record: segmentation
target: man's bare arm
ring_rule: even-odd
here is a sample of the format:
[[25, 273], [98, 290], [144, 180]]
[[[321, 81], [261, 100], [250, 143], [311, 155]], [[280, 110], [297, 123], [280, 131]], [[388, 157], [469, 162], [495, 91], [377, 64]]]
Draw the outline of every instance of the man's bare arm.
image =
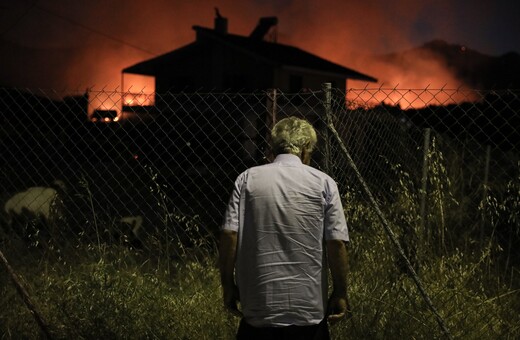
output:
[[347, 313], [348, 306], [347, 295], [347, 253], [345, 245], [342, 240], [329, 240], [326, 244], [327, 246], [328, 260], [333, 282], [333, 291], [329, 299], [328, 312], [328, 318], [329, 322], [334, 323], [342, 319]]
[[240, 316], [241, 314], [238, 309], [237, 303], [239, 299], [238, 290], [235, 283], [234, 274], [236, 256], [237, 242], [237, 232], [227, 230], [223, 230], [220, 235], [219, 256], [219, 266], [222, 286], [223, 290], [224, 304], [227, 309], [234, 314]]

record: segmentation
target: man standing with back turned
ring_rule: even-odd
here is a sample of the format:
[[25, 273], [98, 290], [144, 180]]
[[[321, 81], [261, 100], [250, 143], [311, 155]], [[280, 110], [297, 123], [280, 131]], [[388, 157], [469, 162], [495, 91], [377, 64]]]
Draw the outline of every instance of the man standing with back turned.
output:
[[[231, 312], [242, 317], [236, 339], [329, 339], [328, 322], [335, 323], [347, 314], [346, 283], [347, 259], [345, 244], [349, 239], [345, 218], [336, 183], [326, 174], [309, 166], [311, 153], [317, 142], [316, 132], [308, 121], [290, 116], [278, 122], [272, 130], [272, 150], [276, 157], [272, 163], [251, 168], [240, 174], [236, 180], [225, 215], [220, 241], [220, 267], [225, 307]], [[332, 275], [333, 290], [327, 302], [327, 275], [329, 267]], [[239, 311], [238, 300], [241, 306]]]

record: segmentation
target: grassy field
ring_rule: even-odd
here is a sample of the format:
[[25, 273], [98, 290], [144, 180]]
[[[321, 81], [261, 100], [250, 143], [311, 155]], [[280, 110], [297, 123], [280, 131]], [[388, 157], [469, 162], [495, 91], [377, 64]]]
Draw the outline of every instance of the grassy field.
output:
[[[34, 303], [47, 322], [53, 337], [61, 339], [80, 338], [161, 339], [232, 339], [239, 320], [225, 313], [222, 307], [220, 286], [215, 253], [196, 259], [186, 257], [170, 262], [160, 258], [145, 258], [138, 252], [116, 246], [102, 249], [92, 247], [76, 252], [74, 257], [36, 258], [32, 255], [17, 259], [11, 264], [21, 276]], [[406, 271], [399, 271], [399, 261], [385, 235], [371, 227], [363, 231], [353, 230], [352, 237], [355, 241], [349, 247], [350, 258], [349, 293], [352, 309], [351, 317], [332, 328], [333, 339], [411, 339], [444, 338], [440, 328]], [[454, 338], [469, 339], [514, 339], [520, 337], [520, 294], [517, 288], [505, 284], [500, 275], [490, 268], [490, 252], [468, 253], [459, 251], [421, 261], [419, 273], [421, 279]], [[0, 326], [3, 338], [40, 338], [42, 333], [31, 314], [7, 277], [7, 271], [2, 271]]]
[[[437, 319], [417, 287], [395, 246], [389, 239], [378, 217], [359, 191], [349, 188], [345, 194], [345, 211], [350, 230], [348, 290], [352, 315], [331, 329], [333, 339], [430, 339], [451, 337], [458, 339], [520, 339], [520, 299], [519, 260], [513, 244], [509, 250], [504, 239], [518, 240], [520, 196], [520, 177], [505, 183], [500, 190], [490, 190], [476, 205], [456, 199], [457, 187], [450, 182], [442, 166], [442, 159], [437, 159], [431, 172], [428, 197], [428, 224], [421, 223], [418, 186], [397, 165], [394, 169], [401, 180], [392, 188], [395, 199], [382, 207], [398, 240], [449, 333], [444, 334]], [[164, 245], [146, 251], [133, 249], [128, 246], [97, 241], [68, 247], [20, 248], [4, 242], [2, 248], [40, 315], [44, 318], [52, 338], [60, 339], [233, 339], [239, 320], [223, 311], [214, 242], [195, 242], [196, 247], [188, 247], [174, 253], [161, 251]], [[0, 266], [0, 338], [5, 339], [33, 339], [44, 338], [42, 331], [17, 291], [5, 268]], [[470, 227], [477, 222], [487, 232], [481, 233]], [[464, 211], [478, 205], [477, 214]], [[166, 241], [169, 247], [180, 246], [172, 240]]]

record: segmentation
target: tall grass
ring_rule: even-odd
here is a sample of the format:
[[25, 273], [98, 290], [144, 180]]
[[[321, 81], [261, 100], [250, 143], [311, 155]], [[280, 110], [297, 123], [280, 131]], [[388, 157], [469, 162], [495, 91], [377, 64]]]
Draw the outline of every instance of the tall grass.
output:
[[[129, 254], [127, 249], [116, 248], [105, 251], [105, 258], [96, 262], [97, 253], [69, 265], [69, 272], [64, 272], [63, 265], [47, 266], [47, 271], [25, 278], [31, 282], [31, 292], [51, 326], [51, 330], [56, 338], [69, 339], [113, 338], [136, 339], [150, 338], [155, 339], [195, 339], [228, 338], [233, 331], [233, 325], [223, 317], [220, 301], [220, 290], [217, 270], [212, 263], [194, 261], [172, 265], [169, 269], [175, 272], [168, 274], [166, 267], [158, 268], [147, 263], [130, 263], [122, 259], [138, 259], [134, 254]], [[4, 305], [11, 307], [2, 311], [2, 329], [4, 338], [38, 338], [39, 331], [30, 315], [19, 302], [19, 298], [12, 289], [4, 289], [3, 295]]]
[[[40, 257], [27, 251], [19, 258], [11, 259], [13, 267], [22, 277], [34, 301], [51, 326], [52, 335], [58, 339], [83, 339], [100, 338], [123, 339], [233, 339], [239, 320], [225, 313], [222, 306], [215, 247], [212, 243], [198, 241], [173, 253], [173, 247], [184, 247], [172, 234], [166, 243], [155, 243], [155, 252], [145, 252], [120, 244], [112, 244], [95, 241], [66, 250], [47, 249]], [[393, 200], [383, 206], [392, 228], [454, 338], [461, 339], [520, 339], [520, 298], [517, 263], [512, 250], [497, 240], [497, 234], [518, 235], [520, 178], [516, 177], [505, 185], [506, 190], [490, 189], [478, 212], [465, 212], [461, 218], [461, 206], [449, 177], [444, 157], [435, 144], [429, 156], [429, 170], [427, 223], [422, 223], [419, 209], [421, 194], [417, 181], [398, 164], [391, 167], [399, 180], [392, 186]], [[348, 286], [352, 315], [330, 329], [334, 339], [428, 339], [443, 338], [438, 324], [418, 292], [395, 248], [386, 236], [374, 211], [362, 193], [351, 186], [345, 193], [345, 211], [350, 230]], [[41, 333], [4, 271], [0, 268], [0, 294], [2, 301], [0, 312], [0, 330], [3, 339], [40, 338]], [[471, 216], [480, 216], [482, 212], [490, 232], [485, 234], [485, 242], [480, 243], [480, 235], [471, 232], [474, 221]], [[193, 227], [197, 220], [181, 214], [164, 214], [188, 227]]]

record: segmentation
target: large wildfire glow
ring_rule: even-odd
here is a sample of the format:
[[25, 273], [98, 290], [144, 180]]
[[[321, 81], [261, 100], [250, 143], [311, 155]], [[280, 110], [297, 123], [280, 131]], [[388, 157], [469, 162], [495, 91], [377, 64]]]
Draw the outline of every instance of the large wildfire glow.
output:
[[[279, 43], [298, 46], [310, 52], [337, 63], [375, 77], [380, 81], [376, 84], [349, 80], [347, 84], [347, 99], [354, 101], [361, 101], [365, 105], [377, 105], [381, 103], [399, 106], [404, 109], [411, 108], [418, 108], [430, 105], [444, 105], [475, 100], [462, 90], [465, 85], [454, 77], [445, 65], [431, 55], [411, 55], [399, 65], [378, 59], [369, 54], [373, 43], [365, 41], [365, 45], [359, 42], [356, 37], [346, 36], [346, 42], [357, 43], [354, 48], [350, 44], [336, 45], [332, 46], [319, 40], [312, 34], [299, 41], [294, 40], [299, 37], [303, 27], [298, 27], [292, 39], [281, 30], [289, 29], [282, 24], [278, 27]], [[142, 106], [153, 105], [154, 81], [152, 77], [125, 74], [118, 91], [113, 92], [109, 91], [92, 92], [90, 114], [95, 110], [117, 110], [117, 117], [113, 120], [128, 118], [130, 114], [122, 111], [121, 107], [138, 105]], [[256, 22], [256, 18], [247, 23], [239, 16], [233, 17], [229, 15], [230, 24], [236, 22], [239, 31], [229, 33], [247, 35]], [[133, 56], [128, 62], [115, 64], [110, 62], [98, 65], [101, 69], [97, 71], [101, 73], [104, 66], [107, 74], [113, 74], [114, 68], [121, 69], [134, 63], [149, 58], [144, 57], [137, 61]], [[173, 50], [180, 46], [169, 46], [166, 52]], [[385, 28], [384, 20], [381, 24], [381, 29]], [[340, 36], [346, 33], [334, 31]], [[208, 13], [208, 20], [214, 18]], [[206, 27], [213, 27], [212, 21]], [[289, 20], [289, 27], [294, 23]], [[196, 37], [192, 36], [190, 43]], [[285, 36], [288, 41], [282, 41]], [[168, 34], [164, 33], [165, 39]]]
[[[139, 82], [125, 81], [122, 89], [120, 72], [123, 68], [173, 50], [194, 41], [193, 25], [213, 27], [215, 5], [229, 21], [229, 33], [247, 36], [253, 29], [261, 16], [277, 16], [279, 20], [277, 31], [278, 42], [297, 47], [339, 64], [377, 78], [379, 84], [369, 84], [369, 88], [432, 89], [457, 89], [462, 85], [446, 67], [433, 59], [419, 58], [410, 61], [405, 70], [366, 57], [406, 50], [432, 39], [443, 38], [454, 43], [468, 43], [460, 38], [461, 17], [468, 24], [477, 23], [473, 28], [466, 27], [465, 31], [475, 30], [472, 35], [478, 37], [493, 16], [491, 5], [485, 12], [479, 2], [466, 6], [462, 17], [458, 4], [449, 0], [416, 2], [412, 1], [386, 2], [371, 0], [361, 2], [333, 0], [271, 1], [240, 2], [225, 0], [215, 2], [199, 1], [154, 1], [144, 6], [139, 2], [131, 1], [122, 6], [117, 2], [101, 2], [97, 0], [87, 6], [71, 1], [58, 5], [49, 0], [41, 0], [36, 6], [47, 10], [27, 9], [25, 5], [9, 5], [7, 13], [14, 18], [22, 18], [18, 24], [4, 14], [3, 40], [17, 42], [21, 46], [31, 46], [22, 59], [14, 57], [13, 48], [4, 54], [3, 80], [14, 86], [59, 89], [82, 90], [89, 87], [92, 101], [89, 110], [118, 110], [118, 118], [122, 106], [135, 103], [148, 104], [149, 95], [121, 95], [132, 86], [131, 93], [153, 92], [153, 87]], [[385, 98], [374, 97], [369, 100], [414, 107], [431, 104], [435, 100], [440, 104], [469, 99], [456, 93], [443, 97], [439, 94], [432, 98], [427, 90], [417, 99], [411, 98], [417, 94], [390, 94]], [[364, 89], [367, 84], [348, 81], [348, 89]]]
[[468, 89], [463, 82], [459, 81], [438, 59], [430, 55], [412, 55], [399, 66], [375, 59], [365, 62], [369, 74], [378, 74], [379, 84], [351, 81], [347, 83], [348, 90], [347, 99], [370, 105], [377, 105], [381, 103], [394, 106], [399, 106], [403, 109], [424, 107], [430, 105], [445, 105], [464, 102], [470, 102], [477, 99]]
[[360, 106], [365, 107], [376, 106], [382, 103], [392, 106], [397, 106], [403, 109], [413, 109], [422, 108], [428, 106], [442, 106], [450, 104], [465, 102], [470, 102], [476, 100], [473, 92], [464, 89], [432, 88], [426, 88], [410, 89], [383, 87], [376, 88], [372, 87], [368, 87], [363, 89], [355, 88], [348, 89], [346, 97], [349, 103], [349, 107], [356, 107]]
[[[443, 64], [432, 56], [423, 56], [410, 57], [405, 63], [406, 67], [399, 66], [373, 58], [353, 58], [347, 66], [378, 78], [379, 82], [375, 84], [351, 80], [347, 81], [347, 99], [352, 103], [357, 102], [363, 105], [378, 105], [383, 103], [387, 105], [398, 106], [403, 109], [424, 107], [430, 105], [445, 105], [476, 100], [469, 92], [464, 90], [464, 84], [454, 77]], [[125, 74], [122, 79], [120, 87], [115, 87], [116, 90], [104, 89], [98, 91], [92, 90], [89, 111], [91, 115], [97, 110], [113, 110], [118, 113], [114, 121], [130, 118], [132, 114], [121, 109], [125, 106], [149, 106], [154, 104], [154, 93], [155, 89], [154, 78], [139, 75]], [[329, 53], [322, 53], [323, 57], [329, 56], [330, 60], [339, 59], [338, 55], [333, 51]], [[103, 121], [112, 121], [112, 119], [106, 119]]]

